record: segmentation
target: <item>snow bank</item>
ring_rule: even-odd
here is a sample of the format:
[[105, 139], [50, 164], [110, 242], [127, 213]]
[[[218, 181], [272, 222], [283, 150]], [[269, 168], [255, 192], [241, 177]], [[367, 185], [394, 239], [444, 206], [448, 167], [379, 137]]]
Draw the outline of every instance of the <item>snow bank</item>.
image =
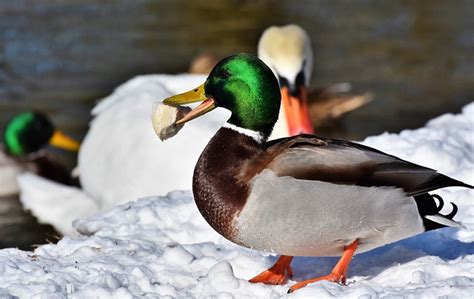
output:
[[[11, 249], [0, 250], [0, 297], [10, 296], [48, 298], [150, 298], [177, 297], [182, 298], [205, 297], [231, 298], [247, 297], [272, 298], [283, 297], [306, 298], [321, 298], [339, 296], [347, 298], [375, 298], [379, 297], [404, 298], [471, 298], [474, 287], [474, 214], [474, 191], [457, 188], [452, 188], [437, 192], [448, 201], [456, 202], [460, 210], [457, 220], [461, 220], [468, 228], [460, 230], [445, 229], [427, 233], [356, 256], [349, 269], [347, 286], [326, 282], [315, 283], [290, 295], [286, 294], [288, 288], [293, 282], [328, 273], [336, 262], [337, 258], [296, 258], [292, 265], [296, 276], [284, 286], [272, 286], [248, 283], [247, 280], [271, 265], [275, 257], [235, 245], [222, 238], [207, 225], [197, 210], [190, 192], [173, 192], [164, 197], [150, 197], [116, 207], [108, 212], [75, 222], [75, 227], [83, 235], [76, 238], [65, 238], [56, 245], [43, 245], [32, 253]], [[364, 143], [426, 166], [469, 183], [474, 183], [474, 103], [465, 107], [461, 115], [445, 115], [431, 121], [422, 129], [368, 138]]]

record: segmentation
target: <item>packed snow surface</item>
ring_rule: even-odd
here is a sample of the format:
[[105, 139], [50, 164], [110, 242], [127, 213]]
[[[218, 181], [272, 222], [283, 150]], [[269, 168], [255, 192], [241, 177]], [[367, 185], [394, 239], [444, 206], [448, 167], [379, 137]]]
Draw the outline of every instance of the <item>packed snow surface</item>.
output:
[[[168, 297], [189, 298], [201, 297], [232, 298], [275, 298], [279, 297], [310, 298], [342, 297], [351, 298], [472, 298], [474, 287], [474, 191], [462, 188], [450, 188], [435, 192], [449, 202], [455, 202], [459, 207], [459, 214], [454, 218], [466, 225], [466, 229], [444, 229], [426, 233], [355, 256], [349, 269], [347, 286], [326, 282], [312, 284], [292, 294], [287, 294], [288, 287], [295, 282], [329, 273], [338, 258], [296, 258], [292, 264], [295, 275], [287, 284], [280, 286], [269, 286], [261, 284], [249, 284], [247, 280], [272, 265], [276, 256], [240, 247], [222, 238], [207, 225], [196, 208], [190, 191], [175, 191], [164, 197], [151, 197], [118, 206], [105, 213], [76, 221], [74, 226], [82, 234], [75, 238], [64, 237], [57, 245], [44, 245], [31, 252], [10, 249], [0, 250], [0, 297], [71, 298], [164, 298]], [[447, 114], [432, 120], [423, 128], [398, 134], [384, 134], [366, 139], [363, 143], [441, 172], [470, 184], [474, 184], [474, 104], [469, 104], [460, 115]], [[447, 203], [445, 208], [448, 213], [451, 207]]]

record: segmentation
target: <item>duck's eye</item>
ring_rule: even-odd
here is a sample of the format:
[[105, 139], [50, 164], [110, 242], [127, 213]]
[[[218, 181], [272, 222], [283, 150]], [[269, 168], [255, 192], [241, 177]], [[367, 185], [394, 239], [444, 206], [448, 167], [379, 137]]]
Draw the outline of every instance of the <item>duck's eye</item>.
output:
[[226, 70], [221, 70], [220, 75], [221, 78], [226, 79], [230, 76], [230, 73]]

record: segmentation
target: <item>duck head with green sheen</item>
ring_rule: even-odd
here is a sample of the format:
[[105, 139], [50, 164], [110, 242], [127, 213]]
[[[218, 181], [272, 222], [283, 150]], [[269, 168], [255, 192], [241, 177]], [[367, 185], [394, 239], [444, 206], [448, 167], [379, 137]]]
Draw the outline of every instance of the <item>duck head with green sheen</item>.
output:
[[7, 153], [12, 156], [21, 156], [36, 152], [49, 144], [66, 150], [77, 151], [79, 148], [79, 143], [63, 134], [63, 133], [55, 129], [48, 117], [38, 112], [24, 112], [17, 115], [9, 121], [5, 127], [3, 137], [4, 146]]
[[217, 107], [224, 107], [232, 112], [229, 123], [238, 127], [261, 133], [265, 139], [269, 136], [278, 118], [281, 96], [278, 82], [272, 71], [257, 57], [247, 54], [237, 54], [221, 60], [214, 68], [204, 84], [188, 92], [165, 99], [162, 103], [173, 105], [178, 105], [202, 101], [204, 102], [175, 123], [182, 124], [208, 112]]

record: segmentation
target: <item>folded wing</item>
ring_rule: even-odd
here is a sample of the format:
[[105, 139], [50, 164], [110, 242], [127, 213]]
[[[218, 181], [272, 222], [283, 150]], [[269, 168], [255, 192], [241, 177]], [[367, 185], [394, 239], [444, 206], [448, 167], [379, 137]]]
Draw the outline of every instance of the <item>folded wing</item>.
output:
[[416, 196], [437, 189], [450, 186], [473, 187], [441, 174], [434, 170], [400, 159], [377, 150], [357, 143], [335, 139], [323, 138], [311, 135], [301, 135], [295, 137], [275, 140], [267, 144], [267, 150], [258, 158], [259, 162], [251, 172], [257, 172], [266, 168], [271, 170], [279, 176], [290, 176], [298, 179], [323, 181], [338, 184], [365, 186], [383, 186], [401, 188], [410, 196]]

